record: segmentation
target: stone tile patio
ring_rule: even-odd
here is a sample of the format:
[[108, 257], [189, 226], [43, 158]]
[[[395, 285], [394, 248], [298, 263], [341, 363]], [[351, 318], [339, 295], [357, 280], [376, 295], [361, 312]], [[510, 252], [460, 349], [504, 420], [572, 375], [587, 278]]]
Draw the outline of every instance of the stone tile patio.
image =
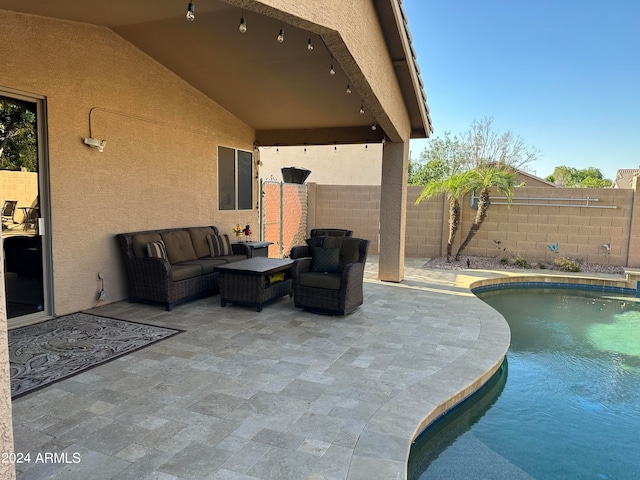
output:
[[488, 273], [432, 271], [420, 268], [425, 260], [407, 259], [406, 280], [398, 285], [376, 281], [377, 259], [373, 256], [367, 267], [364, 306], [347, 317], [322, 316], [295, 309], [288, 296], [260, 311], [231, 305], [220, 308], [219, 295], [182, 305], [167, 313], [162, 307], [120, 302], [93, 309], [91, 313], [182, 329], [186, 332], [19, 399], [13, 403], [15, 451], [35, 455], [48, 452], [59, 454], [58, 462], [17, 465], [18, 479], [90, 479], [323, 480], [405, 479], [408, 454], [413, 438], [434, 418], [484, 382], [491, 370], [497, 368], [508, 347], [509, 330], [502, 317], [470, 293], [466, 285]]

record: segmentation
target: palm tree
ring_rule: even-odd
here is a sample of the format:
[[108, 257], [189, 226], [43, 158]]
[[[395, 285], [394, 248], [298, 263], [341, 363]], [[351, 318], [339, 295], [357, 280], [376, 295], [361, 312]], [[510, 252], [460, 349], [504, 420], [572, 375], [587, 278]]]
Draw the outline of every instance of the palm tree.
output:
[[480, 191], [477, 208], [477, 212], [466, 238], [459, 247], [454, 260], [458, 261], [461, 253], [467, 246], [476, 233], [487, 216], [487, 211], [490, 201], [490, 189], [493, 188], [507, 197], [507, 201], [511, 203], [515, 178], [514, 172], [511, 168], [493, 164], [489, 164], [480, 167], [475, 170], [470, 171], [470, 180], [473, 185], [473, 189]]
[[471, 183], [472, 177], [468, 171], [460, 174], [453, 174], [447, 178], [432, 180], [427, 183], [414, 203], [417, 205], [424, 199], [433, 197], [444, 193], [449, 201], [449, 233], [447, 245], [447, 262], [451, 261], [452, 248], [457, 231], [460, 225], [460, 220], [461, 212], [459, 199], [471, 190], [474, 185]]

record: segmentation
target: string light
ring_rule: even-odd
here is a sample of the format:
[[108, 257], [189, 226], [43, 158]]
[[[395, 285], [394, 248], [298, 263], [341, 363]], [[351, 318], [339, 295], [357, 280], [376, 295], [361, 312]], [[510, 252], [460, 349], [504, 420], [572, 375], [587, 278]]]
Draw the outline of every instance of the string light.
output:
[[188, 7], [186, 14], [186, 19], [189, 21], [194, 21], [195, 19], [195, 8], [193, 2], [189, 2]]
[[362, 102], [359, 112], [360, 114], [364, 114], [365, 113], [364, 106], [363, 102]]
[[332, 76], [336, 74], [336, 72], [334, 68], [333, 60], [333, 56], [331, 56], [331, 60], [332, 62], [330, 67], [330, 71], [329, 72]]
[[371, 130], [374, 131], [378, 128], [377, 127], [374, 119], [374, 122], [371, 127]]
[[242, 33], [246, 33], [247, 29], [247, 24], [244, 15], [244, 11], [242, 8], [242, 15], [240, 21], [239, 27], [239, 31]]
[[352, 92], [351, 87], [350, 89], [350, 84], [348, 84], [346, 89], [346, 93], [349, 94], [353, 93]]
[[312, 51], [314, 50], [314, 46], [309, 32], [309, 37], [307, 47], [308, 51]]
[[283, 43], [284, 41], [284, 32], [282, 24], [282, 21], [281, 23], [279, 33], [277, 37], [277, 41], [280, 43]]

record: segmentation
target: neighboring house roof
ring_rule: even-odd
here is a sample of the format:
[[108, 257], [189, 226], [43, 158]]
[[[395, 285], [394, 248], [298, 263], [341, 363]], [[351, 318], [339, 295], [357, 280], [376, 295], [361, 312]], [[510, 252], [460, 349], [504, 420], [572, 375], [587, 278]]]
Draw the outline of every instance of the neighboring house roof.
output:
[[536, 187], [552, 187], [557, 188], [557, 186], [553, 183], [529, 173], [522, 170], [517, 170], [516, 179], [516, 184], [522, 184], [524, 181], [525, 185], [523, 186]]
[[615, 180], [613, 181], [612, 188], [632, 188], [632, 179], [640, 174], [640, 169], [619, 169], [617, 171]]

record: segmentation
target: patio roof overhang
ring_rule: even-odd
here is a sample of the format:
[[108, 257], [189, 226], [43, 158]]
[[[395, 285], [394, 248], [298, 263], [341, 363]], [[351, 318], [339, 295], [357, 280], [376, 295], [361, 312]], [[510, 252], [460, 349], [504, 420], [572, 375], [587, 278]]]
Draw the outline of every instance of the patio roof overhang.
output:
[[[359, 8], [374, 8], [377, 25], [359, 25], [360, 18], [337, 19], [327, 11], [331, 6], [314, 2], [301, 7], [298, 0], [194, 0], [196, 19], [192, 22], [185, 20], [188, 0], [59, 0], [54, 2], [37, 0], [0, 0], [1, 9], [103, 26], [113, 31], [255, 129], [257, 145], [302, 145], [377, 142], [385, 137], [393, 142], [406, 140], [408, 129], [410, 138], [426, 138], [433, 131], [422, 83], [404, 13], [399, 0], [378, 0], [361, 4], [354, 2], [353, 10], [356, 14]], [[372, 47], [380, 49], [368, 57], [382, 57], [392, 82], [376, 78], [376, 71], [363, 62], [362, 46], [345, 35], [345, 25], [354, 25], [356, 40], [359, 28], [373, 39]], [[403, 106], [399, 109], [389, 103], [388, 90], [399, 91]], [[241, 15], [247, 20], [247, 33], [241, 34], [238, 29]], [[104, 62], [107, 69], [109, 58], [77, 59], [82, 62]], [[275, 40], [281, 26], [285, 31], [285, 41], [280, 43]], [[307, 48], [309, 38], [315, 47], [311, 52]], [[336, 71], [335, 75], [328, 74], [332, 63]], [[371, 127], [375, 122], [380, 127], [374, 131]], [[346, 94], [347, 84], [354, 93]], [[358, 113], [364, 104], [365, 114]]]

